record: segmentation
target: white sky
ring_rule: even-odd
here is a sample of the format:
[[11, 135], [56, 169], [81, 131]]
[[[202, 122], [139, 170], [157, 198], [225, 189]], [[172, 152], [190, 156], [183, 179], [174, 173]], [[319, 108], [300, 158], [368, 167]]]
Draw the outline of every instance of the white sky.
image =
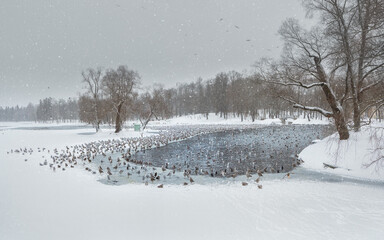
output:
[[178, 82], [192, 82], [200, 76], [205, 79], [213, 77], [221, 71], [250, 69], [251, 64], [261, 57], [278, 57], [282, 47], [277, 31], [283, 21], [290, 16], [303, 20], [305, 14], [300, 4], [301, 0], [192, 0], [188, 1], [176, 0], [136, 1], [106, 0], [0, 0], [0, 106], [25, 105], [29, 102], [37, 103], [39, 99], [46, 97], [64, 98], [73, 97], [84, 91], [80, 71], [89, 67], [102, 66], [106, 68], [115, 68], [119, 65], [124, 64], [140, 73], [144, 87], [158, 81], [168, 87], [174, 86]]

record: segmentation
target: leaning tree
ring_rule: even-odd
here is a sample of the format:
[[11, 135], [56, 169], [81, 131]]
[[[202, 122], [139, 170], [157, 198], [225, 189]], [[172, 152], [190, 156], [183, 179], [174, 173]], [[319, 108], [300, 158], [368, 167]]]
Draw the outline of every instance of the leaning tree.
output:
[[269, 64], [259, 65], [259, 73], [260, 77], [271, 83], [282, 85], [288, 88], [297, 87], [305, 89], [320, 88], [324, 94], [327, 104], [327, 110], [318, 106], [309, 106], [292, 97], [281, 97], [292, 103], [294, 108], [310, 111], [315, 111], [329, 118], [333, 118], [341, 140], [349, 139], [349, 133], [345, 113], [343, 107], [343, 102], [347, 96], [344, 95], [338, 96], [335, 91], [335, 86], [341, 84], [339, 75], [343, 75], [342, 66], [336, 65], [333, 56], [338, 54], [336, 49], [332, 47], [323, 27], [321, 26], [315, 26], [309, 32], [300, 26], [297, 20], [293, 19], [288, 19], [282, 25], [279, 32], [285, 44], [283, 55], [281, 61], [277, 64]]
[[382, 94], [372, 97], [376, 88], [383, 87], [384, 83], [382, 71], [384, 67], [384, 0], [305, 0], [304, 4], [309, 14], [318, 13], [320, 18], [324, 33], [327, 37], [328, 46], [332, 51], [326, 50], [335, 63], [343, 72], [345, 81], [346, 95], [344, 105], [351, 105], [353, 110], [353, 119], [355, 132], [359, 130], [360, 126], [361, 115], [371, 108], [384, 103], [384, 98]]

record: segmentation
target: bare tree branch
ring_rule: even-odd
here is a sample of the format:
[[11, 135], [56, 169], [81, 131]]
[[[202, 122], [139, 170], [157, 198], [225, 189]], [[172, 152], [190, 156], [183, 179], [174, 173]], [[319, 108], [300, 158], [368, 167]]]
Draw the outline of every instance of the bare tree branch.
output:
[[293, 82], [280, 82], [265, 80], [261, 80], [270, 83], [286, 86], [297, 86], [302, 87], [308, 89], [314, 87], [320, 87], [326, 85], [327, 83], [322, 82], [314, 83], [307, 85], [303, 84], [302, 82], [296, 81], [292, 83]]
[[298, 108], [304, 110], [317, 112], [325, 116], [326, 117], [333, 117], [333, 113], [318, 107], [305, 106], [300, 104], [295, 101], [291, 99], [289, 99], [281, 96], [279, 97], [285, 100], [294, 104], [293, 106], [294, 108]]

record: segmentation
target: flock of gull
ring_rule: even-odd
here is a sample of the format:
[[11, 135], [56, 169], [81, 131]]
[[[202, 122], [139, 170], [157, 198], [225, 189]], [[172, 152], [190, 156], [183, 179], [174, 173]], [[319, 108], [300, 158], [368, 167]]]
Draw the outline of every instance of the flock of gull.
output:
[[[109, 184], [117, 184], [129, 181], [157, 184], [161, 189], [168, 180], [175, 179], [183, 185], [194, 184], [195, 176], [230, 177], [234, 178], [239, 175], [245, 175], [247, 180], [242, 182], [242, 186], [247, 186], [249, 182], [254, 181], [261, 190], [260, 180], [264, 173], [284, 173], [284, 177], [290, 177], [289, 171], [302, 162], [295, 157], [290, 163], [291, 168], [284, 169], [284, 165], [258, 165], [248, 159], [260, 157], [250, 150], [255, 147], [256, 142], [248, 141], [249, 145], [242, 148], [237, 152], [233, 146], [228, 146], [228, 142], [237, 143], [242, 141], [233, 138], [239, 127], [221, 126], [197, 126], [199, 127], [181, 128], [174, 127], [160, 130], [158, 134], [145, 137], [112, 139], [114, 140], [103, 140], [71, 146], [67, 146], [63, 149], [57, 149], [49, 150], [45, 148], [39, 148], [35, 150], [28, 148], [14, 149], [7, 153], [18, 153], [24, 155], [31, 155], [36, 151], [42, 153], [42, 161], [38, 164], [49, 167], [53, 171], [64, 171], [71, 168], [81, 168], [92, 174], [99, 175], [102, 182]], [[203, 134], [214, 135], [224, 133], [232, 135], [232, 142], [224, 138], [220, 143], [220, 135], [211, 141], [216, 141], [223, 146], [222, 151], [213, 152], [198, 146]], [[184, 151], [175, 153], [166, 149], [162, 155], [148, 157], [147, 152], [168, 147], [173, 143], [182, 144]], [[265, 128], [258, 128], [247, 126], [241, 127], [246, 130], [252, 129], [258, 131]], [[260, 143], [267, 147], [269, 143], [265, 141]], [[285, 149], [289, 150], [289, 145], [284, 145]], [[180, 149], [180, 146], [174, 146], [173, 149]], [[185, 141], [187, 139], [195, 139], [191, 142]], [[259, 152], [266, 150], [262, 147]], [[212, 147], [212, 143], [206, 145]], [[270, 154], [268, 158], [274, 158]], [[246, 135], [243, 139], [250, 137]], [[254, 134], [253, 131], [247, 134]], [[275, 134], [273, 131], [268, 134]], [[262, 135], [261, 139], [266, 139]], [[271, 153], [267, 152], [264, 156]]]

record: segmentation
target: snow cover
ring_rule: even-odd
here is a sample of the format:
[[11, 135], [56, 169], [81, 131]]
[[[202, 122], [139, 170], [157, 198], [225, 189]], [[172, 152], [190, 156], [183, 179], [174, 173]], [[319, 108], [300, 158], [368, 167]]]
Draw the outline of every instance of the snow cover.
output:
[[[303, 159], [304, 161], [303, 167], [319, 171], [342, 175], [347, 177], [351, 177], [375, 180], [382, 180], [384, 185], [384, 170], [382, 166], [374, 164], [368, 167], [367, 164], [376, 159], [380, 156], [384, 156], [384, 150], [374, 152], [374, 149], [380, 148], [384, 149], [384, 124], [378, 124], [380, 125], [367, 126], [363, 127], [359, 132], [350, 131], [350, 138], [347, 140], [339, 140], [337, 132], [330, 136], [309, 146], [300, 153], [299, 157]], [[324, 163], [339, 167], [336, 169], [329, 168], [325, 169], [323, 163]], [[376, 134], [380, 138], [378, 139], [373, 138]]]
[[[166, 185], [162, 189], [142, 184], [132, 184], [117, 186], [104, 185], [97, 181], [95, 176], [76, 168], [69, 171], [53, 172], [38, 164], [46, 153], [41, 152], [27, 156], [6, 153], [12, 148], [29, 147], [64, 148], [65, 146], [102, 139], [136, 136], [141, 133], [125, 130], [121, 133], [115, 135], [112, 129], [103, 129], [102, 133], [94, 134], [94, 129], [82, 127], [71, 130], [45, 129], [36, 130], [16, 129], [17, 126], [25, 127], [26, 123], [10, 124], [2, 123], [0, 129], [0, 170], [0, 239], [182, 239], [351, 239], [380, 239], [384, 233], [384, 188], [379, 185], [303, 180], [294, 175], [290, 178], [266, 180], [262, 181], [263, 189], [259, 189], [254, 182], [243, 188], [240, 181], [226, 184], [215, 183], [204, 185], [195, 184], [188, 186]], [[323, 170], [322, 166], [310, 160], [312, 156], [320, 160], [328, 140], [326, 139], [304, 150], [300, 156], [305, 160], [305, 166]], [[339, 166], [355, 169], [355, 165], [343, 165], [339, 157]], [[185, 122], [204, 121], [185, 117]], [[357, 159], [365, 154], [356, 149]], [[176, 120], [171, 120], [167, 124], [181, 124]], [[359, 144], [357, 140], [351, 140], [350, 145]], [[352, 134], [350, 139], [354, 139], [358, 135]], [[150, 131], [143, 134], [156, 134]], [[359, 134], [365, 136], [363, 131]]]
[[[244, 117], [243, 122], [240, 117], [235, 117], [231, 114], [228, 115], [227, 119], [213, 113], [209, 113], [208, 120], [205, 115], [201, 114], [188, 115], [184, 116], [177, 117], [166, 120], [152, 121], [148, 124], [151, 126], [162, 125], [168, 126], [179, 125], [190, 125], [213, 124], [238, 125], [245, 124], [243, 125], [254, 124], [262, 125], [279, 124], [283, 124], [279, 118], [262, 120], [256, 119], [253, 123], [251, 117]], [[318, 120], [320, 119], [311, 119], [310, 121], [306, 118], [298, 118], [296, 119], [288, 119], [287, 123], [288, 122], [294, 124], [329, 124], [328, 119]]]
[[206, 115], [200, 114], [189, 115], [177, 117], [165, 120], [155, 121], [151, 121], [149, 124], [153, 126], [158, 125], [172, 126], [175, 125], [198, 125], [207, 124], [211, 125], [213, 124], [238, 125], [245, 124], [243, 125], [252, 124], [270, 124], [272, 123], [277, 124], [281, 124], [281, 119], [276, 119], [256, 120], [253, 123], [250, 117], [246, 118], [242, 121], [239, 117], [233, 117], [233, 115], [228, 115], [227, 119], [213, 113], [210, 113], [207, 120]]

